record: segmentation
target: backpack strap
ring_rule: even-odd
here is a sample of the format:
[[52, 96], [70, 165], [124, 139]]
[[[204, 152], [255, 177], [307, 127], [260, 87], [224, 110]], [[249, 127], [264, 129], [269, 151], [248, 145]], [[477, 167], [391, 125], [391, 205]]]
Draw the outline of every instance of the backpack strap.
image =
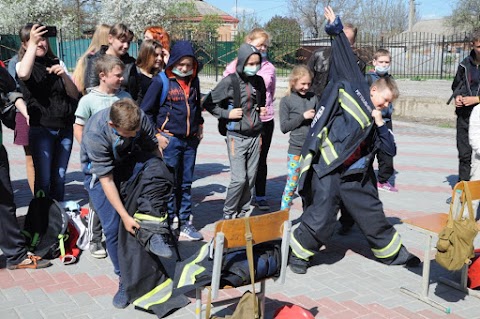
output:
[[241, 107], [241, 102], [240, 83], [239, 78], [237, 73], [236, 72], [229, 75], [231, 79], [233, 88], [233, 103], [234, 107]]
[[245, 232], [246, 246], [246, 250], [249, 267], [250, 276], [252, 287], [253, 300], [254, 318], [257, 319], [259, 318], [258, 307], [255, 289], [255, 270], [254, 266], [253, 243], [253, 236], [251, 232], [250, 223], [250, 217], [245, 218]]
[[162, 83], [162, 90], [160, 98], [160, 106], [162, 106], [165, 102], [168, 94], [169, 88], [169, 81], [164, 70], [157, 75], [160, 79]]

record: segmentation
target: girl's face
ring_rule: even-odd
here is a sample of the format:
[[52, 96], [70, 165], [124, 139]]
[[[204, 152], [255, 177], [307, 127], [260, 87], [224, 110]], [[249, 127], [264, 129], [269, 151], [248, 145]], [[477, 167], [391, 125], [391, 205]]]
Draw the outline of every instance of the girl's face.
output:
[[[49, 46], [48, 45], [48, 41], [47, 39], [42, 37], [40, 41], [38, 42], [35, 54], [38, 57], [43, 57], [47, 54]], [[24, 43], [22, 43], [22, 45], [26, 51], [28, 45], [28, 41]]]
[[306, 95], [311, 85], [311, 78], [309, 75], [305, 75], [297, 80], [294, 85], [293, 88], [298, 94], [302, 95]]
[[260, 37], [253, 40], [248, 41], [247, 43], [255, 47], [262, 53], [262, 52], [265, 53], [266, 52], [268, 47], [267, 43], [267, 39], [264, 37]]
[[154, 40], [153, 34], [149, 31], [146, 31], [144, 34], [144, 40]]
[[162, 48], [156, 48], [155, 51], [155, 58], [154, 62], [153, 69], [158, 70], [162, 68], [164, 63], [163, 62], [163, 57]]
[[109, 35], [109, 45], [117, 57], [120, 57], [127, 53], [130, 45], [130, 42], [126, 40], [121, 40], [111, 35]]

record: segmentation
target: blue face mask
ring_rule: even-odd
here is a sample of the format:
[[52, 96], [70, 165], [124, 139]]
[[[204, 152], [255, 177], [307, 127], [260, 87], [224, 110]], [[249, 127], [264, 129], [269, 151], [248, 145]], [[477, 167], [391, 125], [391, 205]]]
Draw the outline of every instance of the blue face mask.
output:
[[248, 76], [252, 76], [256, 75], [256, 74], [260, 69], [260, 65], [256, 65], [258, 66], [245, 66], [243, 70], [244, 73]]
[[267, 52], [261, 52], [261, 55], [262, 59], [266, 59], [267, 57]]
[[178, 76], [184, 78], [182, 77], [186, 77], [189, 76], [193, 74], [193, 69], [190, 70], [184, 73], [179, 70], [175, 68], [173, 68], [172, 71], [172, 73]]
[[375, 72], [379, 75], [383, 75], [387, 74], [390, 68], [390, 66], [375, 66]]

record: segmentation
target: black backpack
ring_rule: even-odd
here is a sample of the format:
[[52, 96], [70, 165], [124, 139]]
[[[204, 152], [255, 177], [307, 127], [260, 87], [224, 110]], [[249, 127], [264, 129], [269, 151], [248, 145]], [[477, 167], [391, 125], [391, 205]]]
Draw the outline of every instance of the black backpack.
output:
[[16, 83], [14, 79], [10, 75], [6, 69], [0, 66], [0, 119], [3, 124], [10, 129], [14, 129], [15, 127], [16, 107], [15, 109], [14, 101], [12, 102], [7, 98], [7, 93], [12, 92], [16, 90]]
[[43, 191], [39, 191], [36, 196], [30, 202], [24, 225], [23, 233], [27, 241], [27, 249], [31, 252], [43, 258], [52, 259], [59, 257], [64, 246], [64, 241], [68, 240], [67, 232], [69, 217], [64, 208], [56, 200], [46, 197]]

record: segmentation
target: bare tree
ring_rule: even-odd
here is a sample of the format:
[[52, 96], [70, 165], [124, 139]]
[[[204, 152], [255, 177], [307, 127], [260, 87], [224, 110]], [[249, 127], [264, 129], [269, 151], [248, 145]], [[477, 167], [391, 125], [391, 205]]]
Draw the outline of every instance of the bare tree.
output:
[[450, 18], [447, 22], [448, 25], [460, 31], [470, 31], [480, 29], [480, 0], [458, 0]]
[[297, 19], [306, 31], [314, 37], [323, 35], [324, 18], [323, 13], [324, 8], [327, 4], [333, 7], [336, 14], [340, 16], [343, 22], [349, 22], [355, 24], [362, 33], [366, 33], [370, 35], [393, 34], [401, 32], [407, 28], [408, 18], [408, 9], [405, 0], [306, 0], [289, 0], [292, 16]]
[[342, 21], [354, 22], [357, 21], [357, 16], [359, 11], [361, 0], [289, 0], [289, 4], [291, 11], [291, 16], [295, 18], [304, 28], [305, 31], [314, 37], [320, 36], [324, 33], [323, 29], [324, 21], [324, 6], [331, 5], [335, 12], [342, 17]]
[[408, 26], [408, 10], [406, 1], [400, 0], [362, 0], [360, 13], [358, 17], [357, 23], [362, 34], [367, 34], [371, 36], [398, 34], [406, 30]]

